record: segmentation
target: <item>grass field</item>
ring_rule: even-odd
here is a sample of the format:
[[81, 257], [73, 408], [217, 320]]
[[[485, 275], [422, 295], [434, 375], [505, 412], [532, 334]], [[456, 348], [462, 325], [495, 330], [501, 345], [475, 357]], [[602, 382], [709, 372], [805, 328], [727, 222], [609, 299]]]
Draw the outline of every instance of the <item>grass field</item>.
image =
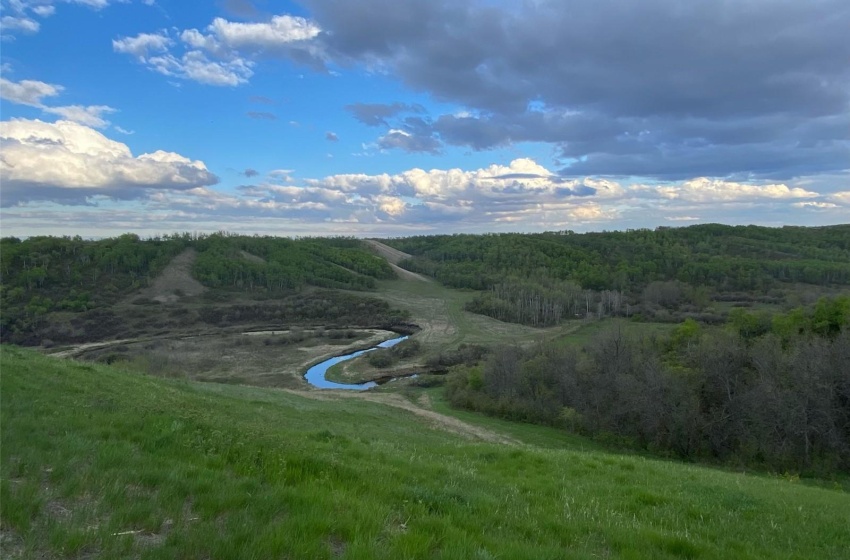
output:
[[79, 354], [83, 359], [100, 362], [125, 361], [128, 368], [153, 375], [232, 384], [244, 384], [257, 386], [301, 389], [305, 387], [302, 377], [310, 365], [335, 356], [370, 347], [396, 335], [392, 332], [375, 329], [306, 329], [297, 327], [288, 330], [214, 334], [190, 337], [182, 336], [166, 337], [109, 345]]
[[845, 558], [850, 546], [850, 499], [844, 491], [809, 487], [793, 480], [745, 475], [603, 451], [576, 438], [558, 439], [544, 428], [520, 426], [512, 436], [526, 443], [513, 445], [480, 443], [433, 428], [409, 412], [359, 398], [315, 400], [280, 390], [152, 378], [97, 365], [63, 361], [16, 348], [2, 347], [2, 484], [0, 526], [3, 558], [536, 558]]

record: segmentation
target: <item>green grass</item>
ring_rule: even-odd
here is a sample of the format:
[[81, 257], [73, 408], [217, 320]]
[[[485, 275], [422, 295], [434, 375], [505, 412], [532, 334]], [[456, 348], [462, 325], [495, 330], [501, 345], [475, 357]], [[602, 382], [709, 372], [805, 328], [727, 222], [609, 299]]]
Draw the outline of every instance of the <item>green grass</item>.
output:
[[[274, 389], [197, 383], [140, 376], [103, 366], [60, 361], [21, 349], [2, 348], [2, 515], [3, 558], [506, 558], [845, 558], [850, 546], [850, 500], [845, 492], [810, 487], [791, 481], [752, 476], [589, 449], [553, 444], [554, 434], [529, 425], [521, 447], [476, 443], [428, 427], [410, 413], [359, 399], [316, 400]], [[539, 441], [529, 434], [539, 429]]]
[[508, 420], [490, 416], [478, 412], [451, 407], [444, 395], [444, 390], [441, 386], [419, 390], [410, 390], [411, 394], [415, 394], [421, 391], [427, 394], [432, 409], [439, 413], [454, 417], [465, 422], [503, 434], [530, 446], [552, 449], [566, 449], [576, 451], [612, 451], [603, 445], [586, 438], [556, 428]]

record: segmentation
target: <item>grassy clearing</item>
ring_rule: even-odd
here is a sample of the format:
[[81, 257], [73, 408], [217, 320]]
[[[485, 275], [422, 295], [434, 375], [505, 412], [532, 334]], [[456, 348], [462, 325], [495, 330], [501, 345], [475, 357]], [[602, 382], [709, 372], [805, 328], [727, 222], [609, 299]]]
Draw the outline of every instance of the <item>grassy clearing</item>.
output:
[[8, 346], [2, 349], [2, 545], [4, 558], [54, 557], [65, 558], [593, 558], [843, 558], [850, 547], [850, 500], [845, 492], [594, 450], [544, 448], [544, 443], [515, 447], [476, 443], [426, 427], [410, 413], [359, 399], [312, 400], [279, 390], [187, 382], [134, 375], [104, 366], [61, 361]]
[[265, 387], [304, 388], [303, 374], [309, 366], [330, 357], [369, 347], [395, 335], [388, 331], [365, 329], [312, 329], [294, 328], [289, 330], [220, 334], [203, 336], [163, 338], [110, 345], [87, 351], [81, 355], [87, 360], [105, 363], [122, 363], [123, 367], [152, 375], [231, 384], [246, 384]]
[[434, 282], [383, 281], [379, 285], [378, 291], [375, 296], [388, 302], [394, 307], [410, 310], [411, 320], [423, 329], [416, 336], [423, 345], [443, 348], [456, 346], [462, 343], [497, 343], [506, 339], [512, 339], [518, 342], [531, 341], [546, 335], [551, 329], [536, 329], [521, 325], [501, 322], [491, 318], [465, 311], [464, 306], [476, 292], [451, 289]]

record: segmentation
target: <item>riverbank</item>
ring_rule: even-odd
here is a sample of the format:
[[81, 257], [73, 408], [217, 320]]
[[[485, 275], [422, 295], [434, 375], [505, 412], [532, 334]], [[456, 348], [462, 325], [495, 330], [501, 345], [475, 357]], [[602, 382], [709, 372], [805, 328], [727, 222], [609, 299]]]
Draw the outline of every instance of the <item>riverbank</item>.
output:
[[310, 367], [304, 375], [305, 380], [312, 386], [321, 389], [334, 389], [365, 390], [377, 386], [380, 380], [385, 383], [394, 378], [391, 376], [385, 376], [379, 380], [373, 380], [360, 383], [351, 384], [335, 382], [327, 378], [327, 372], [334, 366], [357, 358], [372, 351], [376, 351], [382, 348], [391, 348], [397, 344], [407, 339], [407, 336], [403, 336], [384, 341], [372, 347], [357, 351], [332, 357], [316, 364]]

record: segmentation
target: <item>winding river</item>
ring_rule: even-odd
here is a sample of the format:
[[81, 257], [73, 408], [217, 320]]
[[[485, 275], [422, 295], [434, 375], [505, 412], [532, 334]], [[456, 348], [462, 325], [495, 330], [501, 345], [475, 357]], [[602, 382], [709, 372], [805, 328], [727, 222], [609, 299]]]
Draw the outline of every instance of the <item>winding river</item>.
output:
[[368, 389], [377, 385], [374, 381], [358, 384], [348, 384], [332, 382], [326, 379], [327, 370], [338, 363], [352, 359], [364, 354], [375, 350], [379, 348], [388, 348], [393, 346], [408, 338], [407, 336], [403, 336], [385, 341], [371, 348], [344, 355], [334, 357], [319, 363], [309, 368], [304, 376], [308, 383], [318, 388], [325, 389], [337, 389], [360, 390]]

